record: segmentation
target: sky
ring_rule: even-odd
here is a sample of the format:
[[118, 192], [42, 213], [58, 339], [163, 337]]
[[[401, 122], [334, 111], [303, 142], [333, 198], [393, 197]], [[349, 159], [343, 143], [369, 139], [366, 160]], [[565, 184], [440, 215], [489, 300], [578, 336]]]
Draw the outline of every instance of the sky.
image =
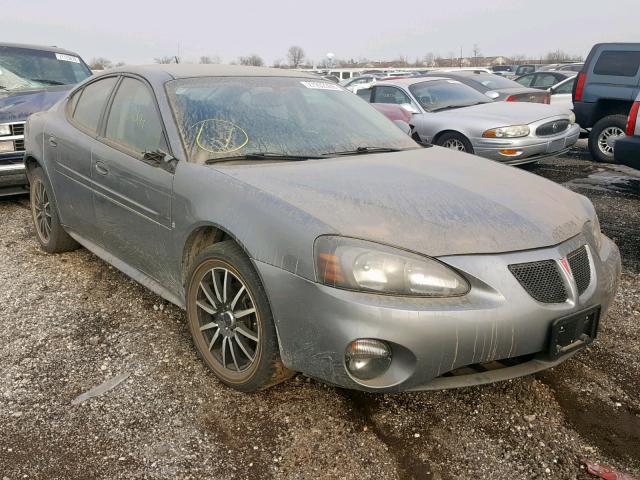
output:
[[155, 57], [179, 54], [184, 61], [197, 61], [202, 55], [217, 56], [226, 64], [242, 55], [259, 54], [268, 64], [285, 59], [290, 45], [300, 45], [312, 61], [321, 61], [330, 52], [340, 59], [361, 58], [391, 60], [403, 55], [412, 61], [430, 52], [445, 57], [450, 54], [470, 56], [475, 43], [486, 56], [523, 54], [530, 58], [540, 58], [550, 51], [560, 49], [568, 53], [585, 56], [594, 43], [612, 41], [640, 41], [640, 0], [535, 0], [405, 0], [400, 2], [327, 0], [317, 2], [281, 0], [181, 0], [177, 2], [157, 1], [112, 0], [97, 3], [87, 0], [0, 0], [0, 41], [60, 46], [78, 53], [88, 62], [95, 57], [105, 57], [115, 62], [152, 63]]

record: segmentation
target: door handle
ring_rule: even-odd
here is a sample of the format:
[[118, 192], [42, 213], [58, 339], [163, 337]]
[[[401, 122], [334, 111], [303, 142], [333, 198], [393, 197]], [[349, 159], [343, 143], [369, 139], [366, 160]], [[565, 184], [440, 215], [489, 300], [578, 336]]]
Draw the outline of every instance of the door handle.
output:
[[51, 135], [50, 134], [48, 141], [50, 145], [50, 146], [55, 147], [57, 146], [57, 142], [55, 136]]
[[101, 162], [97, 161], [99, 162], [96, 162], [95, 167], [96, 172], [101, 175], [106, 175], [110, 172], [109, 171], [105, 164]]

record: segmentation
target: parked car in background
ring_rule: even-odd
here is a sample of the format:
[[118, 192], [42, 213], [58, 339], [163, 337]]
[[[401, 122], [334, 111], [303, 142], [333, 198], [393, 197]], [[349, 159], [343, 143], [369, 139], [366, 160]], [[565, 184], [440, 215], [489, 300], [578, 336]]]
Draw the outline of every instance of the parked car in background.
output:
[[572, 76], [558, 83], [549, 89], [550, 99], [550, 103], [553, 105], [566, 108], [569, 110], [573, 110], [572, 95], [573, 87], [575, 82], [576, 76]]
[[540, 64], [526, 64], [522, 65], [518, 65], [515, 71], [515, 76], [517, 77], [532, 73], [537, 71], [543, 68], [546, 65]]
[[561, 154], [578, 141], [579, 128], [575, 123], [573, 113], [548, 105], [520, 102], [495, 102], [476, 90], [456, 80], [439, 77], [425, 77], [377, 82], [369, 91], [368, 100], [372, 103], [388, 103], [401, 105], [413, 114], [411, 122], [422, 143], [431, 143], [464, 152], [471, 153], [508, 164], [517, 165], [534, 162], [547, 156]]
[[626, 129], [626, 136], [618, 139], [615, 145], [614, 154], [616, 162], [628, 165], [640, 171], [640, 94], [632, 106], [628, 117]]
[[633, 103], [640, 91], [640, 43], [602, 43], [594, 46], [588, 56], [584, 66], [578, 75], [574, 86], [573, 95], [574, 110], [578, 121], [583, 128], [590, 129], [589, 138], [589, 149], [595, 161], [614, 162], [614, 148], [616, 141], [624, 136], [628, 117]]
[[561, 65], [554, 69], [557, 71], [570, 72], [575, 72], [577, 73], [581, 71], [584, 65], [584, 63], [572, 63], [568, 64], [565, 64]]
[[[52, 253], [84, 246], [153, 291], [186, 310], [187, 322], [198, 354], [222, 382], [243, 392], [267, 388], [298, 371], [338, 386], [376, 392], [438, 389], [474, 385], [533, 373], [561, 363], [592, 342], [614, 296], [621, 268], [619, 250], [600, 230], [595, 208], [587, 198], [544, 179], [479, 158], [436, 147], [422, 148], [372, 108], [341, 87], [295, 70], [185, 64], [116, 69], [83, 83], [49, 111], [33, 115], [28, 119], [26, 163], [31, 181], [31, 205], [36, 237], [43, 250]], [[540, 109], [549, 105], [500, 103], [493, 107]], [[437, 89], [452, 80], [421, 80]], [[456, 84], [478, 100], [486, 98], [471, 88]]]
[[512, 65], [495, 65], [489, 68], [493, 73], [509, 78], [515, 78], [515, 71], [518, 66]]
[[549, 94], [539, 90], [525, 87], [511, 80], [501, 76], [476, 70], [469, 71], [452, 71], [448, 72], [438, 71], [427, 74], [426, 77], [437, 77], [454, 79], [477, 90], [493, 100], [500, 101], [519, 102], [550, 103]]
[[570, 72], [542, 71], [528, 74], [516, 78], [515, 81], [525, 87], [546, 90], [566, 79], [575, 75]]
[[379, 75], [361, 75], [361, 76], [350, 79], [346, 81], [341, 82], [341, 85], [352, 92], [357, 85], [359, 87], [372, 85], [377, 80], [384, 77]]
[[27, 178], [25, 174], [23, 161], [24, 149], [24, 124], [30, 114], [47, 109], [62, 97], [75, 84], [89, 77], [92, 73], [82, 59], [76, 53], [53, 47], [44, 47], [18, 44], [0, 43], [0, 196], [27, 192]]

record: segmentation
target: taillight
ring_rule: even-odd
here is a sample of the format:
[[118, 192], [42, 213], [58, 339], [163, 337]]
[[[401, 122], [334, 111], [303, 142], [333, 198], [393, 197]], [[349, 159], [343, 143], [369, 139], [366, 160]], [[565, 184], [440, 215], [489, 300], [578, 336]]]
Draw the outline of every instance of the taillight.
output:
[[637, 118], [640, 110], [640, 101], [636, 101], [632, 106], [629, 115], [627, 123], [626, 134], [628, 136], [633, 136], [635, 132], [637, 122]]
[[515, 97], [512, 95], [511, 95], [505, 100], [508, 102], [512, 102], [517, 101]]
[[584, 92], [584, 88], [586, 80], [586, 73], [581, 71], [578, 75], [576, 82], [574, 101], [581, 101]]
[[550, 94], [545, 94], [543, 98], [543, 102], [541, 103], [549, 105], [551, 103], [551, 99]]

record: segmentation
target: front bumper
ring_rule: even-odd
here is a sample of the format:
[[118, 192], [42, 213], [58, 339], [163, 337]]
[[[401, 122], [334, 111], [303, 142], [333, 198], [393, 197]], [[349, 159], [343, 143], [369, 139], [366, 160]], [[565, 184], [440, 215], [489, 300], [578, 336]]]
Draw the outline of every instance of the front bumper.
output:
[[[534, 162], [546, 157], [558, 155], [564, 153], [578, 141], [580, 134], [580, 128], [577, 124], [573, 124], [562, 134], [546, 137], [542, 137], [530, 136], [521, 138], [507, 139], [497, 139], [477, 138], [471, 139], [475, 154], [493, 160], [512, 165], [519, 165]], [[516, 150], [518, 153], [514, 155], [508, 155], [501, 153], [501, 150]]]
[[22, 152], [19, 154], [0, 155], [0, 196], [4, 196], [24, 193], [28, 193], [28, 181]]
[[[600, 304], [603, 318], [614, 295], [620, 271], [620, 255], [614, 243], [605, 238], [600, 252], [596, 253], [592, 247], [592, 282], [583, 294], [562, 304], [542, 304], [531, 298], [507, 269], [509, 264], [549, 259], [559, 259], [583, 245], [591, 245], [587, 231], [555, 247], [503, 254], [451, 256], [440, 259], [463, 272], [472, 285], [471, 291], [464, 297], [443, 299], [404, 298], [345, 291], [321, 285], [265, 263], [255, 262], [263, 280], [275, 319], [283, 362], [287, 367], [339, 386], [369, 391], [393, 391], [435, 389], [480, 384], [530, 373], [553, 366], [570, 357], [571, 353], [552, 361], [543, 358], [548, 346], [551, 323], [556, 319]], [[386, 341], [392, 348], [391, 367], [381, 376], [369, 381], [357, 381], [347, 371], [345, 365], [345, 350], [352, 341], [361, 338], [372, 338]], [[461, 367], [498, 360], [525, 357], [529, 361], [501, 370], [447, 380], [443, 375]]]

